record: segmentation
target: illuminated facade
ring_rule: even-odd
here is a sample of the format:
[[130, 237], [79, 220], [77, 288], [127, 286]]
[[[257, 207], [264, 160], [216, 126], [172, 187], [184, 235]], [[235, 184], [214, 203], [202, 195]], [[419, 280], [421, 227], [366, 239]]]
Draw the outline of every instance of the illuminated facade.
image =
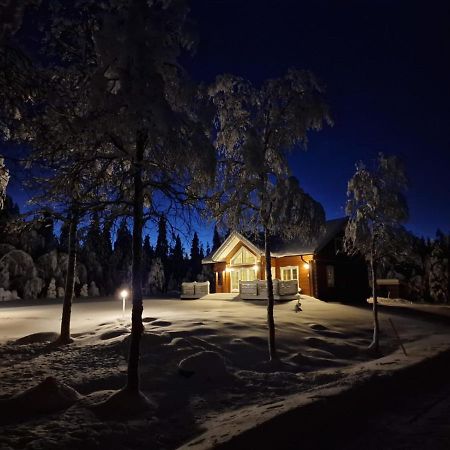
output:
[[[342, 250], [342, 241], [346, 219], [338, 219], [326, 222], [326, 231], [322, 237], [314, 242], [306, 243], [299, 239], [287, 241], [274, 240], [273, 247], [271, 254], [272, 278], [284, 281], [297, 280], [303, 294], [326, 300], [339, 300], [346, 301], [366, 299], [368, 294], [368, 280], [365, 262], [360, 258], [347, 256]], [[265, 280], [265, 262], [263, 246], [248, 239], [238, 232], [232, 232], [219, 248], [204, 259], [202, 264], [212, 264], [215, 275], [216, 293], [239, 293], [239, 281]]]

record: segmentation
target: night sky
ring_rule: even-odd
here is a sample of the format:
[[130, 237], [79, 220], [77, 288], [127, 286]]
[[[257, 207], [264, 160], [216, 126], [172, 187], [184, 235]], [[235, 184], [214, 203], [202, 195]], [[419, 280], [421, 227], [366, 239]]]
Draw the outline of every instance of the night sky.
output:
[[192, 15], [196, 21], [200, 39], [196, 54], [189, 66], [190, 73], [198, 80], [212, 81], [217, 73], [228, 72], [243, 76], [257, 83], [267, 78], [280, 76], [290, 67], [310, 69], [327, 85], [327, 98], [335, 123], [334, 127], [311, 135], [307, 152], [292, 157], [293, 168], [304, 189], [322, 203], [329, 218], [344, 216], [347, 182], [354, 172], [354, 163], [359, 160], [372, 161], [380, 151], [399, 155], [405, 160], [410, 183], [409, 193], [410, 219], [407, 227], [417, 234], [433, 237], [437, 228], [450, 232], [449, 183], [450, 159], [450, 1], [348, 0], [325, 1], [275, 0], [197, 0], [192, 2]]
[[[396, 0], [316, 0], [312, 1], [280, 0], [192, 0], [192, 14], [199, 36], [199, 44], [195, 55], [185, 65], [195, 80], [209, 82], [218, 74], [226, 72], [247, 77], [257, 84], [267, 78], [281, 76], [290, 67], [309, 69], [327, 86], [326, 99], [330, 106], [335, 126], [310, 135], [308, 150], [292, 157], [292, 166], [304, 189], [323, 204], [329, 219], [344, 215], [347, 181], [353, 175], [355, 162], [359, 160], [371, 161], [380, 151], [400, 155], [405, 160], [410, 183], [409, 194], [410, 220], [406, 227], [418, 235], [433, 237], [437, 228], [450, 232], [449, 184], [450, 154], [449, 147], [450, 103], [450, 1], [423, 2]], [[13, 181], [10, 191], [16, 201], [23, 202], [26, 194], [19, 191]], [[210, 241], [212, 236], [211, 226], [201, 228], [200, 239]]]

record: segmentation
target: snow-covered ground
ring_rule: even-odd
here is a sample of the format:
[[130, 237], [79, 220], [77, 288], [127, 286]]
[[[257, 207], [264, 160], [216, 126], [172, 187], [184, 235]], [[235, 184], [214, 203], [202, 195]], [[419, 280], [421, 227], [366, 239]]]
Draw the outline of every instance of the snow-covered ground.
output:
[[[252, 405], [280, 408], [280, 404], [289, 404], [295, 396], [322, 388], [368, 368], [398, 366], [450, 346], [450, 337], [446, 327], [415, 319], [396, 316], [392, 317], [409, 356], [403, 357], [398, 349], [398, 344], [386, 314], [381, 313], [382, 345], [385, 358], [373, 363], [365, 350], [371, 339], [371, 309], [323, 302], [306, 297], [302, 300], [302, 312], [295, 312], [295, 301], [276, 305], [277, 344], [282, 363], [274, 367], [267, 364], [266, 311], [265, 304], [214, 299], [189, 301], [145, 299], [144, 310], [145, 335], [142, 342], [142, 389], [157, 406], [140, 416], [106, 420], [85, 407], [124, 385], [126, 371], [127, 337], [129, 333], [129, 303], [127, 313], [122, 319], [121, 301], [116, 299], [84, 300], [74, 304], [72, 328], [76, 342], [67, 347], [51, 349], [44, 341], [52, 338], [59, 328], [61, 305], [53, 301], [41, 306], [0, 305], [0, 398], [6, 398], [33, 386], [50, 376], [74, 388], [85, 397], [63, 412], [32, 417], [23, 422], [6, 424], [0, 428], [0, 447], [11, 448], [156, 448], [173, 448], [214, 427], [226, 428], [226, 420], [232, 422], [240, 410], [245, 410], [251, 423]], [[184, 375], [179, 373], [179, 363], [183, 361]], [[229, 426], [230, 433], [237, 432], [237, 427]]]

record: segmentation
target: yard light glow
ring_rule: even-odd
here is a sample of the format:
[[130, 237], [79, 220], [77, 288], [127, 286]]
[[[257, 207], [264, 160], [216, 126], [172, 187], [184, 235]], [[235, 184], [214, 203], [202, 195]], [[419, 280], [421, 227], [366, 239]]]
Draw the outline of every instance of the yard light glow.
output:
[[253, 268], [255, 271], [256, 272], [257, 272], [259, 268], [258, 265], [254, 265]]
[[307, 270], [311, 267], [310, 266], [309, 263], [305, 262], [303, 265], [303, 268]]
[[125, 311], [125, 303], [126, 299], [128, 296], [128, 290], [124, 289], [120, 292], [120, 295], [122, 299], [122, 318], [124, 317]]

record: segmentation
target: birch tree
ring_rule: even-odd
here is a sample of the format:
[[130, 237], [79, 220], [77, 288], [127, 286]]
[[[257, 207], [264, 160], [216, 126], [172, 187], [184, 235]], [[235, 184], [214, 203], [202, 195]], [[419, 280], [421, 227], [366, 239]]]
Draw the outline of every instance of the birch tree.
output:
[[399, 159], [394, 156], [386, 156], [380, 153], [372, 169], [361, 162], [357, 163], [355, 173], [348, 183], [346, 212], [349, 217], [345, 232], [344, 245], [347, 252], [351, 254], [358, 253], [365, 257], [368, 264], [371, 280], [373, 304], [373, 338], [369, 348], [376, 355], [379, 351], [379, 327], [377, 293], [376, 281], [378, 264], [388, 255], [392, 257], [401, 253], [398, 243], [398, 235], [402, 235], [401, 225], [408, 219], [408, 208], [404, 194], [407, 187], [407, 180], [404, 168]]
[[142, 399], [139, 388], [139, 347], [143, 330], [142, 317], [143, 308], [142, 295], [142, 229], [146, 217], [158, 217], [168, 205], [189, 207], [195, 199], [195, 193], [203, 188], [214, 173], [214, 155], [209, 140], [195, 111], [195, 97], [190, 95], [192, 91], [185, 89], [184, 74], [178, 63], [178, 58], [183, 49], [189, 50], [192, 41], [186, 30], [187, 5], [179, 1], [159, 1], [131, 0], [113, 5], [103, 17], [101, 26], [94, 36], [97, 69], [93, 79], [93, 100], [96, 109], [102, 110], [96, 126], [103, 142], [102, 151], [105, 157], [111, 156], [114, 161], [114, 175], [112, 187], [121, 194], [121, 202], [125, 211], [133, 217], [132, 308], [132, 326], [128, 366], [128, 378], [124, 392]]
[[297, 180], [290, 176], [288, 154], [306, 147], [308, 130], [320, 130], [324, 122], [332, 123], [327, 108], [322, 99], [323, 89], [310, 72], [290, 70], [281, 78], [266, 81], [261, 87], [255, 87], [248, 80], [228, 75], [219, 77], [209, 90], [209, 95], [218, 111], [215, 120], [217, 131], [216, 145], [218, 156], [217, 192], [210, 202], [216, 218], [225, 222], [227, 226], [244, 231], [262, 232], [264, 236], [265, 254], [265, 268], [268, 291], [267, 315], [269, 356], [270, 360], [277, 360], [273, 309], [274, 299], [271, 271], [271, 236], [277, 234], [283, 237], [301, 236], [306, 239], [311, 238], [319, 233], [324, 221], [323, 208], [300, 188]]

